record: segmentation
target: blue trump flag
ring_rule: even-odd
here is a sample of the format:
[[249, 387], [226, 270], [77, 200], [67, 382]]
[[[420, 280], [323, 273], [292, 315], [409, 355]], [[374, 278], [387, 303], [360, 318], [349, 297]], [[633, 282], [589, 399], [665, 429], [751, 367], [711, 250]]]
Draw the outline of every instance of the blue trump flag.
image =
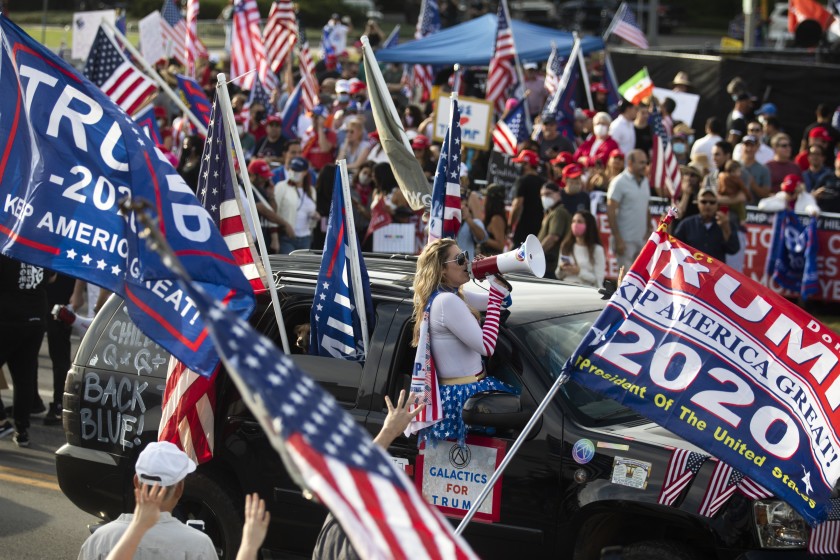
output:
[[[699, 513], [713, 516], [736, 490], [750, 496], [774, 494], [788, 503], [813, 525], [826, 518], [832, 493], [840, 473], [840, 358], [834, 349], [838, 335], [797, 306], [741, 274], [669, 236], [664, 222], [652, 235], [610, 301], [564, 366], [563, 373], [578, 383], [618, 401], [711, 454], [737, 472], [717, 466], [705, 494], [714, 498], [699, 506]], [[654, 490], [665, 485], [664, 473], [652, 473], [648, 482]]]
[[174, 275], [138, 236], [135, 222], [119, 212], [118, 203], [124, 196], [149, 201], [169, 242], [196, 281], [237, 312], [247, 316], [254, 307], [253, 291], [231, 256], [219, 232], [188, 186], [132, 119], [95, 86], [1, 15], [2, 47], [0, 54], [0, 95], [4, 101], [0, 117], [0, 134], [5, 140], [0, 161], [0, 253], [97, 284], [125, 298], [133, 321], [149, 336], [194, 370], [209, 375], [219, 360], [192, 300], [172, 280]]
[[163, 142], [162, 136], [159, 128], [157, 124], [157, 120], [154, 111], [155, 107], [150, 104], [133, 116], [134, 120], [152, 141], [156, 144], [162, 144]]
[[[340, 173], [337, 169], [326, 235], [326, 240], [311, 315], [310, 354], [357, 360], [364, 360], [364, 353], [361, 321], [356, 307], [352, 283], [350, 279], [350, 248], [347, 241], [348, 235], [356, 235], [355, 231], [348, 231]], [[369, 289], [364, 291], [365, 306], [369, 328], [373, 326], [373, 308]], [[369, 278], [362, 255], [358, 254], [362, 286], [369, 286]]]
[[767, 274], [769, 279], [774, 281], [784, 289], [800, 294], [804, 301], [815, 295], [819, 292], [817, 261], [817, 217], [811, 217], [807, 226], [803, 225], [797, 214], [788, 208], [776, 214], [771, 243], [767, 260]]
[[580, 42], [576, 41], [567, 61], [557, 89], [554, 94], [546, 103], [541, 114], [543, 118], [550, 116], [555, 117], [562, 135], [571, 138], [575, 137], [573, 128], [576, 103], [577, 86], [580, 73], [578, 65], [578, 54], [580, 47]]
[[211, 108], [211, 103], [201, 86], [194, 79], [184, 75], [176, 74], [177, 83], [183, 100], [190, 109], [199, 119], [206, 128], [209, 128]]
[[282, 111], [281, 116], [282, 121], [281, 130], [281, 134], [288, 140], [299, 138], [297, 124], [301, 113], [302, 107], [301, 101], [302, 85], [302, 79], [297, 85], [289, 96]]

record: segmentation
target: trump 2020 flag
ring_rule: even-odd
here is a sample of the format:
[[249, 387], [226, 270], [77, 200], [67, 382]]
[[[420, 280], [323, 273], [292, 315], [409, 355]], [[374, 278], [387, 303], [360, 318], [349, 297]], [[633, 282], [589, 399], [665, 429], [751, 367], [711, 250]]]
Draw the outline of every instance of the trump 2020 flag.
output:
[[578, 383], [623, 403], [731, 466], [791, 505], [812, 525], [826, 518], [830, 494], [840, 474], [840, 411], [840, 362], [836, 348], [840, 336], [791, 303], [717, 261], [667, 235], [664, 221], [650, 238], [620, 286], [564, 367]]
[[[310, 354], [355, 360], [364, 360], [364, 349], [361, 323], [355, 301], [351, 279], [349, 235], [356, 235], [355, 231], [348, 231], [340, 172], [337, 171], [327, 228], [325, 245], [311, 315]], [[362, 254], [358, 254], [356, 260], [359, 265], [362, 286], [369, 286], [369, 278]], [[369, 290], [364, 290], [365, 307], [367, 315], [368, 325], [373, 325], [373, 308]]]
[[453, 98], [451, 102], [451, 117], [444, 141], [440, 150], [440, 154], [434, 181], [430, 212], [428, 242], [444, 238], [453, 238], [457, 235], [461, 222], [461, 194], [459, 181], [461, 161], [461, 138], [460, 115], [457, 100]]
[[212, 294], [246, 316], [254, 308], [253, 292], [231, 256], [219, 232], [188, 186], [132, 119], [95, 86], [1, 15], [2, 47], [0, 51], [0, 95], [4, 101], [0, 117], [0, 134], [5, 139], [0, 167], [0, 252], [8, 256], [85, 280], [115, 292], [126, 300], [132, 318], [141, 330], [196, 371], [209, 375], [218, 360], [201, 318], [190, 298], [173, 281], [173, 274], [137, 235], [136, 223], [119, 212], [118, 203], [124, 196], [149, 201], [165, 235], [193, 278]]
[[359, 556], [366, 559], [472, 559], [476, 557], [464, 540], [454, 534], [448, 522], [424, 500], [415, 487], [383, 449], [374, 444], [369, 434], [325, 391], [302, 371], [268, 339], [258, 333], [244, 319], [239, 319], [219, 302], [213, 302], [201, 288], [184, 284], [202, 315], [207, 317], [208, 329], [233, 381], [297, 484], [310, 491], [327, 506], [341, 525]]
[[163, 143], [162, 135], [158, 126], [156, 117], [154, 113], [154, 106], [150, 104], [132, 117], [138, 125], [152, 141], [155, 145]]
[[176, 74], [176, 77], [181, 98], [190, 109], [198, 118], [205, 128], [209, 128], [211, 109], [211, 103], [204, 91], [195, 79], [185, 75]]
[[[541, 113], [543, 117], [554, 116], [557, 120], [559, 129], [563, 135], [569, 138], [574, 138], [573, 126], [576, 103], [577, 86], [580, 72], [578, 66], [578, 62], [580, 46], [580, 41], [576, 40], [565, 66], [557, 89], [552, 97], [546, 103]], [[535, 126], [534, 135], [540, 130]]]
[[792, 210], [784, 209], [775, 216], [774, 228], [767, 260], [767, 269], [768, 277], [784, 289], [797, 293], [805, 300], [818, 293], [819, 288], [817, 262], [817, 220], [814, 216], [810, 218], [808, 225], [803, 225], [798, 216]]

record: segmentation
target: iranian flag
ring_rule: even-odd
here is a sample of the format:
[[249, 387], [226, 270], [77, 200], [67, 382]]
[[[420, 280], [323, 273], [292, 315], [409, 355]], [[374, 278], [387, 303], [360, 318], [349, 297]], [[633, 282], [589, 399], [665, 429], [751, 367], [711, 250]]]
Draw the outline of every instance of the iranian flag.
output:
[[627, 100], [634, 104], [639, 104], [645, 98], [649, 96], [653, 93], [654, 85], [650, 78], [646, 66], [619, 87], [619, 93]]

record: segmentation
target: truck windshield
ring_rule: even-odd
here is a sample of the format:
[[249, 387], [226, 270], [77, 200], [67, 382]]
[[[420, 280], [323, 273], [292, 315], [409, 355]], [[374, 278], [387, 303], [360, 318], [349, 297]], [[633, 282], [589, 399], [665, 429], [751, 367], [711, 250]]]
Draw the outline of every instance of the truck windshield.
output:
[[[512, 330], [528, 349], [538, 367], [546, 371], [552, 379], [556, 379], [568, 357], [572, 354], [585, 334], [598, 316], [597, 311], [539, 321], [516, 326]], [[566, 402], [578, 412], [584, 422], [593, 424], [616, 423], [639, 418], [638, 414], [618, 402], [586, 388], [576, 383], [573, 377], [561, 387], [560, 392]]]

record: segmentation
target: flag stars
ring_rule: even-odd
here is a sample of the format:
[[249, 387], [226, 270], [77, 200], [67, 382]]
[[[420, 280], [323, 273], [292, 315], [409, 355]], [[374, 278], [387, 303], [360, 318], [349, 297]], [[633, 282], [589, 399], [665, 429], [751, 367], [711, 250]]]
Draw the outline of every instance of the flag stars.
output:
[[325, 281], [324, 283], [323, 281], [323, 289], [329, 289], [329, 283]]
[[321, 311], [323, 310], [323, 305], [319, 303], [319, 304], [316, 305], [316, 310], [320, 312]]
[[249, 367], [256, 369], [260, 364], [259, 360], [254, 356], [250, 355], [246, 357], [245, 362]]
[[323, 300], [327, 299], [326, 298], [326, 295], [323, 293], [320, 294], [320, 299]]
[[82, 260], [83, 264], [88, 265], [91, 263], [92, 259], [89, 254], [86, 254], [82, 256]]
[[67, 252], [67, 258], [71, 260], [74, 260], [77, 255], [76, 251], [73, 249], [69, 249]]
[[275, 374], [268, 374], [267, 379], [272, 385], [277, 386], [281, 385], [283, 382], [281, 377]]
[[113, 265], [111, 268], [111, 273], [116, 276], [119, 276], [122, 271], [120, 267], [117, 265]]
[[297, 413], [297, 408], [287, 403], [286, 403], [282, 405], [281, 404], [281, 409], [286, 416], [295, 416]]

